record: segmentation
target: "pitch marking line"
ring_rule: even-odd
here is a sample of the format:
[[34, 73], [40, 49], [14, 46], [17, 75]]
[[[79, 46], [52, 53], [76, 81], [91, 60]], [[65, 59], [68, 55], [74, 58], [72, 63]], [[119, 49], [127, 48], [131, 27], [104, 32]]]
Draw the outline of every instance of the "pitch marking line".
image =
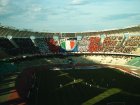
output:
[[117, 88], [113, 88], [109, 89], [103, 93], [102, 93], [97, 96], [90, 99], [82, 104], [83, 105], [93, 105], [97, 103], [98, 102], [99, 102], [104, 99], [111, 96], [112, 95], [116, 94], [120, 92], [121, 92], [121, 90]]

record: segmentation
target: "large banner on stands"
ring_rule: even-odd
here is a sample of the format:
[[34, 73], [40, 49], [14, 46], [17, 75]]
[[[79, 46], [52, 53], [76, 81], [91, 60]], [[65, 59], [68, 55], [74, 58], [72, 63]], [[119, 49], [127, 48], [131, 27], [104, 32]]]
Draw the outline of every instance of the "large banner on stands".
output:
[[77, 52], [77, 40], [73, 40], [61, 39], [60, 42], [60, 46], [62, 50], [63, 51], [68, 52], [66, 51], [71, 52], [69, 51], [73, 52]]

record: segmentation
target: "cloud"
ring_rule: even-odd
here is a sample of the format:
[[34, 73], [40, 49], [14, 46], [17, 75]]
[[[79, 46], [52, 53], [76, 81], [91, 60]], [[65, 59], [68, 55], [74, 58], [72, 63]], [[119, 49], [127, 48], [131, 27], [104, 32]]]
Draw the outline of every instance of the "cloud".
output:
[[39, 5], [37, 4], [33, 4], [27, 8], [29, 10], [27, 11], [34, 12], [38, 12], [42, 11], [43, 8]]
[[10, 1], [8, 0], [0, 0], [0, 14], [5, 14], [3, 13], [9, 12], [7, 11], [8, 7]]
[[72, 0], [71, 4], [74, 5], [83, 5], [87, 3], [87, 1], [85, 0]]
[[123, 14], [119, 14], [111, 15], [104, 18], [107, 20], [115, 20], [128, 19], [136, 18], [140, 16], [140, 13], [127, 13]]
[[5, 6], [9, 4], [9, 0], [0, 0], [0, 7], [3, 6]]

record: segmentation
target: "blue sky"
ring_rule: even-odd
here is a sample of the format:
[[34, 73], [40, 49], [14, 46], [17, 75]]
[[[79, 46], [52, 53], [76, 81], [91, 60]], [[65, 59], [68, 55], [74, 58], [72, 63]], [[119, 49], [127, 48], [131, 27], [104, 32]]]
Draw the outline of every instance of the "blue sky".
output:
[[19, 29], [30, 29], [34, 31], [57, 32], [77, 32], [94, 31], [98, 31], [110, 29], [124, 28], [128, 26], [139, 25], [140, 23], [140, 0], [0, 0], [0, 22], [2, 25], [11, 26], [15, 27]]

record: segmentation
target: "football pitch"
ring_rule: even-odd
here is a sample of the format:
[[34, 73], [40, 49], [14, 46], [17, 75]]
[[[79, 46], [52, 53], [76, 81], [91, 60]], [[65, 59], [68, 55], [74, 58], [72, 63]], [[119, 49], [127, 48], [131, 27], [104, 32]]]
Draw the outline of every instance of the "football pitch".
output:
[[[30, 87], [26, 93], [25, 91], [27, 98], [28, 96], [28, 105], [80, 105], [139, 105], [140, 103], [139, 98], [140, 100], [140, 79], [132, 76], [128, 74], [122, 72], [116, 69], [107, 68], [89, 69], [84, 69], [58, 70], [50, 70], [46, 68], [42, 67], [44, 68], [38, 67], [40, 68], [34, 68], [36, 69], [34, 73], [30, 73], [30, 78], [27, 76], [20, 76], [20, 78], [18, 78], [18, 85], [22, 84], [23, 88], [21, 94], [20, 94], [22, 97], [23, 93], [24, 86], [29, 87]], [[24, 78], [27, 83], [25, 85], [20, 82], [21, 78], [23, 79]], [[20, 88], [18, 89], [19, 93], [20, 93]]]

